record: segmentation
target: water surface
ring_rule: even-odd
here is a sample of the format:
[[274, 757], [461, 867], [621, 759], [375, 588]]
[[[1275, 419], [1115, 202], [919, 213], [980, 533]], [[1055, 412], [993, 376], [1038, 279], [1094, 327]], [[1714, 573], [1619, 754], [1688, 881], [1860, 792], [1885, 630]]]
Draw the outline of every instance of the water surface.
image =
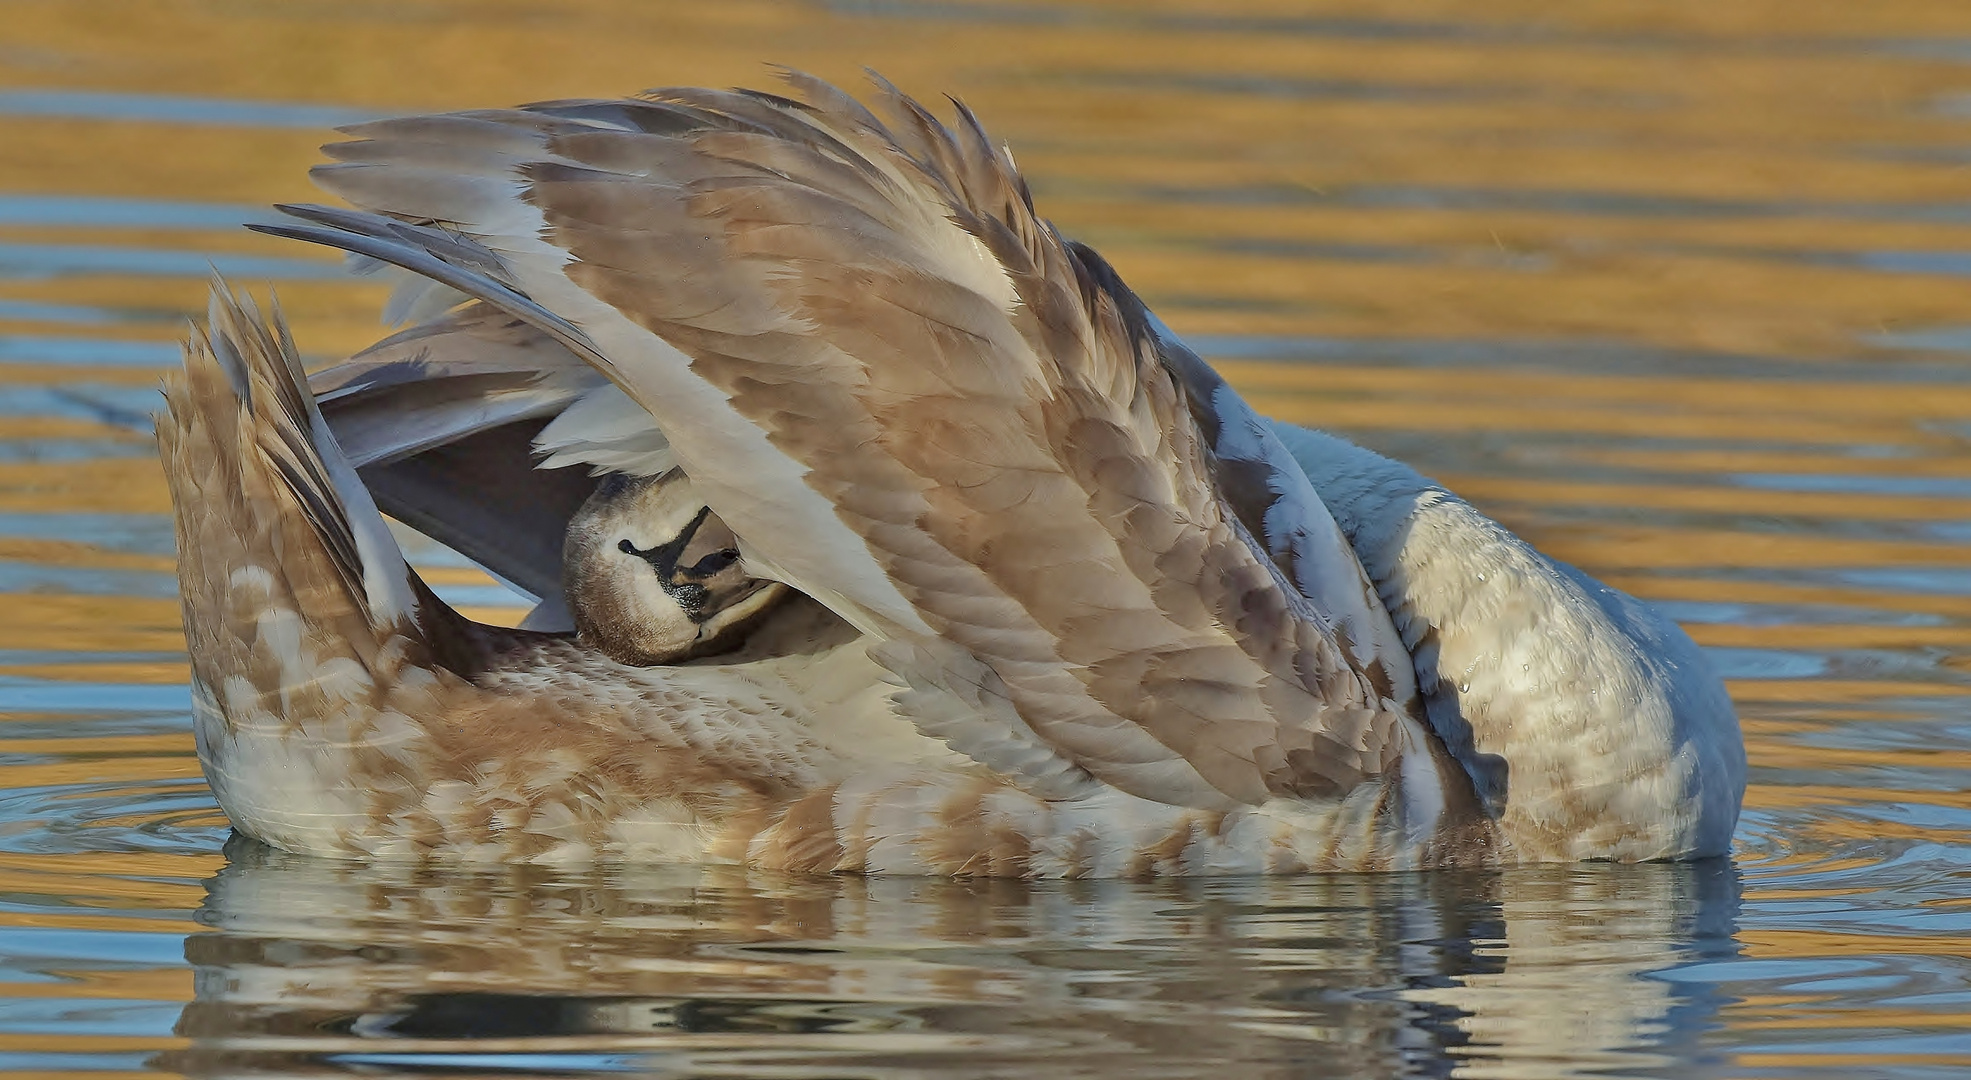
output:
[[[635, 3], [630, 0], [412, 0], [264, 5], [230, 0], [15, 0], [0, 34], [0, 1046], [0, 1071], [85, 1074], [852, 1076], [1960, 1076], [1971, 1060], [1971, 172], [1971, 10], [1950, 0], [1500, 3], [1238, 0]], [[238, 229], [270, 202], [300, 200], [325, 127], [373, 116], [687, 84], [762, 83], [769, 60], [852, 81], [869, 64], [920, 95], [961, 94], [1016, 151], [1047, 216], [1091, 243], [1268, 413], [1337, 431], [1420, 466], [1552, 553], [1672, 611], [1725, 670], [1745, 724], [1753, 775], [1733, 863], [1159, 884], [799, 880], [713, 869], [473, 875], [314, 863], [231, 842], [192, 757], [167, 503], [148, 435], [157, 379], [213, 268], [280, 296], [305, 350], [324, 363], [376, 338], [382, 285], [344, 277], [334, 259]], [[413, 555], [442, 593], [480, 618], [512, 618], [515, 597], [470, 566], [427, 546]]]

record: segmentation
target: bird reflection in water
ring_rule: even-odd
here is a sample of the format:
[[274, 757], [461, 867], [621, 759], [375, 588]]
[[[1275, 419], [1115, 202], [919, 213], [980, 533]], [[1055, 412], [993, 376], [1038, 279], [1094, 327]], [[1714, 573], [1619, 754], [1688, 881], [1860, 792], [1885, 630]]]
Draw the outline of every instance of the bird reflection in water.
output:
[[313, 861], [235, 839], [185, 945], [197, 988], [176, 1029], [191, 1042], [153, 1063], [183, 1075], [447, 1073], [453, 1075], [636, 1071], [659, 1076], [1191, 1076], [1561, 1076], [1579, 1069], [1697, 1067], [1719, 1002], [1702, 983], [1651, 974], [1733, 953], [1739, 882], [1729, 863], [1548, 866], [1502, 872], [1131, 882], [1048, 882], [788, 877], [716, 866], [570, 874], [520, 868], [472, 872]]

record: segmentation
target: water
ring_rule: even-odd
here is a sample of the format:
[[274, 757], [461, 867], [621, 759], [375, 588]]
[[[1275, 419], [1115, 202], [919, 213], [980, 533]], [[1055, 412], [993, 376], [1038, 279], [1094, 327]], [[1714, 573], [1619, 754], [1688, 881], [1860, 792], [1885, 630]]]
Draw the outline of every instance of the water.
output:
[[[1951, 0], [1409, 3], [1145, 0], [650, 4], [623, 0], [286, 3], [17, 0], [0, 31], [0, 907], [0, 1070], [42, 1074], [829, 1076], [1960, 1076], [1971, 1061], [1971, 174], [1971, 10]], [[1154, 884], [803, 880], [711, 870], [473, 875], [311, 863], [231, 842], [193, 761], [166, 502], [145, 419], [185, 316], [201, 308], [208, 265], [280, 295], [305, 349], [324, 362], [374, 339], [382, 286], [342, 278], [332, 260], [236, 228], [272, 201], [303, 200], [322, 127], [380, 114], [620, 92], [656, 83], [760, 84], [769, 60], [849, 81], [868, 63], [920, 94], [960, 93], [1017, 152], [1047, 215], [1093, 244], [1267, 412], [1333, 429], [1421, 466], [1551, 552], [1670, 609], [1716, 655], [1744, 717], [1753, 776], [1733, 865], [1553, 868], [1499, 873]], [[443, 593], [482, 618], [513, 618], [513, 596], [472, 568], [427, 547], [415, 556]]]

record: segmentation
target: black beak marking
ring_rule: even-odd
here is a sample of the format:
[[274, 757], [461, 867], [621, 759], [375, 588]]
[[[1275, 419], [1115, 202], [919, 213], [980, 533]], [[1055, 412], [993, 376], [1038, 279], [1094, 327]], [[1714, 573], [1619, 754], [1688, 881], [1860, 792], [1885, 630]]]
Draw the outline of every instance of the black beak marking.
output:
[[618, 546], [620, 551], [643, 559], [657, 572], [662, 588], [694, 622], [702, 622], [708, 616], [704, 609], [711, 593], [701, 582], [733, 564], [740, 556], [735, 549], [723, 549], [706, 556], [690, 567], [680, 568], [678, 562], [698, 530], [710, 515], [710, 507], [705, 505], [679, 534], [670, 541], [647, 549], [637, 549], [629, 539], [623, 539]]

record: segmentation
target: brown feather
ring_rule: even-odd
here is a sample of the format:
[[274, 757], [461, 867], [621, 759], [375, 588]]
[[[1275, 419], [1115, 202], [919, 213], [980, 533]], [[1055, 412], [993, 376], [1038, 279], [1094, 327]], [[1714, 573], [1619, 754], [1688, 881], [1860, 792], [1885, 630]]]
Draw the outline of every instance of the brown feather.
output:
[[[1178, 390], [1145, 344], [1138, 304], [1099, 271], [1090, 273], [1029, 209], [1024, 192], [971, 123], [961, 140], [908, 98], [888, 95], [908, 180], [992, 245], [1027, 305], [1008, 311], [924, 259], [925, 227], [858, 169], [813, 169], [793, 184], [777, 169], [789, 124], [830, 133], [838, 146], [868, 135], [751, 99], [696, 98], [728, 120], [724, 128], [672, 136], [575, 136], [551, 141], [550, 151], [573, 166], [533, 169], [530, 197], [548, 218], [553, 238], [576, 257], [569, 276], [694, 358], [694, 366], [808, 472], [935, 627], [1000, 670], [1024, 719], [1099, 775], [1131, 787], [1103, 758], [1143, 759], [1121, 732], [1133, 726], [1197, 771], [1208, 789], [1137, 793], [1211, 804], [1210, 789], [1243, 803], [1381, 772], [1391, 757], [1381, 746], [1336, 752], [1320, 767], [1255, 751], [1295, 729], [1323, 730], [1326, 714], [1376, 708], [1367, 679], [1344, 677], [1350, 658], [1298, 617], [1272, 561], [1222, 516], [1221, 502], [1175, 507], [1178, 492], [1212, 489], [1209, 467]], [[1203, 599], [1158, 604], [1157, 556], [1189, 548], [1193, 576], [1163, 594], [1197, 591]], [[1171, 506], [1162, 550], [1141, 551], [1128, 506]], [[655, 177], [594, 175], [634, 157], [643, 168], [697, 158]], [[582, 144], [612, 143], [607, 162], [586, 158]], [[1144, 643], [1116, 653], [1117, 633]], [[649, 145], [634, 155], [619, 144], [633, 138]], [[1171, 455], [1172, 429], [1190, 457]]]
[[[1277, 495], [1262, 473], [1221, 468], [1208, 390], [1160, 351], [1141, 305], [1106, 265], [1035, 215], [1025, 183], [967, 110], [950, 127], [884, 83], [877, 115], [811, 78], [790, 77], [805, 103], [762, 94], [682, 89], [652, 91], [644, 102], [560, 102], [443, 125], [365, 127], [368, 144], [334, 151], [354, 170], [322, 177], [359, 205], [404, 218], [494, 215], [497, 185], [514, 182], [546, 221], [545, 241], [569, 253], [565, 278], [687, 356], [692, 370], [797, 466], [926, 625], [994, 670], [1023, 725], [1096, 776], [1144, 798], [1211, 808], [1349, 789], [1387, 773], [1397, 756], [1396, 718], [1414, 702], [1386, 700], [1389, 673], [1356, 656], [1261, 538]], [[744, 510], [711, 484], [705, 497], [738, 528]], [[769, 559], [796, 538], [740, 534]], [[636, 398], [633, 357], [611, 357], [614, 374]], [[668, 432], [689, 469], [689, 433]], [[507, 122], [514, 139], [483, 128]]]

